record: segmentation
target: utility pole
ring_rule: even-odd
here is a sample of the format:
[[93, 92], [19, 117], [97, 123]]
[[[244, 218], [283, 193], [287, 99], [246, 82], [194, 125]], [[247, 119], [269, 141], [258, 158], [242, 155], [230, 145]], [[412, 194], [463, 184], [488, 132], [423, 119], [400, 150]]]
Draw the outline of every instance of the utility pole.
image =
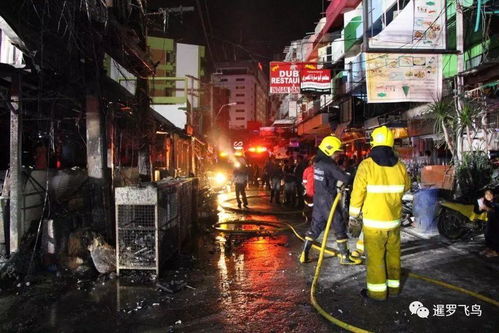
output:
[[168, 28], [169, 24], [169, 18], [171, 14], [182, 16], [184, 14], [183, 13], [196, 11], [194, 10], [196, 9], [192, 6], [188, 6], [186, 7], [182, 6], [178, 6], [176, 7], [164, 8], [160, 8], [155, 12], [153, 12], [145, 14], [147, 16], [163, 16], [163, 24], [164, 31], [165, 33]]
[[[458, 53], [457, 56], [457, 74], [455, 78], [455, 99], [456, 113], [458, 117], [458, 128], [460, 128], [460, 115], [463, 105], [464, 86], [464, 82], [463, 73], [465, 69], [464, 58], [464, 37], [463, 14], [462, 5], [461, 0], [456, 0], [456, 48]], [[463, 145], [463, 133], [459, 130], [456, 134], [456, 155], [458, 161], [462, 161]]]
[[369, 19], [368, 21], [369, 13], [369, 0], [362, 0], [362, 9], [363, 13], [362, 17], [363, 31], [363, 37], [362, 50], [363, 52], [367, 52], [369, 48], [369, 44], [368, 46], [369, 40], [368, 36], [369, 24]]

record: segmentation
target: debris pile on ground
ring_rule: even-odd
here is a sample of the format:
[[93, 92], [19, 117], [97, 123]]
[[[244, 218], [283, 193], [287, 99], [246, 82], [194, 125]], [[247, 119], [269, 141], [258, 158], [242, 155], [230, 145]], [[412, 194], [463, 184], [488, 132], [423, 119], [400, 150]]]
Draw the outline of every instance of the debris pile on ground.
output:
[[[188, 286], [186, 282], [183, 280], [172, 280], [167, 284], [158, 282], [156, 285], [160, 290], [165, 291], [169, 293], [176, 293], [182, 290]], [[191, 288], [189, 289], [194, 288], [189, 286], [189, 287]]]
[[206, 187], [199, 190], [199, 194], [198, 201], [199, 202], [198, 209], [198, 217], [204, 219], [208, 219], [216, 217], [218, 213], [217, 208], [218, 205], [217, 200], [217, 194], [207, 187]]
[[126, 232], [126, 236], [119, 239], [119, 245], [120, 265], [140, 267], [153, 266], [156, 264], [156, 255], [155, 251], [156, 247], [155, 236], [154, 232], [138, 230], [125, 230], [122, 232]]
[[93, 241], [88, 247], [92, 259], [96, 269], [99, 273], [103, 274], [107, 274], [116, 271], [116, 256], [115, 249], [104, 241], [101, 237], [96, 237]]

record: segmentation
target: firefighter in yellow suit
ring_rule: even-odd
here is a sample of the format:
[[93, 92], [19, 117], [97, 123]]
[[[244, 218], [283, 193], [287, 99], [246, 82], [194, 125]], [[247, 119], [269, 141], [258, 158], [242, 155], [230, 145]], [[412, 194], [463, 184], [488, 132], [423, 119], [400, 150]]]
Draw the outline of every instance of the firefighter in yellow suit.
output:
[[363, 216], [363, 228], [364, 244], [367, 260], [367, 289], [362, 290], [362, 295], [377, 300], [385, 300], [388, 294], [397, 296], [400, 286], [400, 223], [403, 193], [409, 190], [410, 182], [405, 165], [399, 161], [393, 150], [394, 138], [392, 131], [383, 125], [372, 132], [372, 150], [368, 158], [360, 163], [354, 181], [349, 210], [349, 215], [353, 218], [357, 218], [362, 210]]

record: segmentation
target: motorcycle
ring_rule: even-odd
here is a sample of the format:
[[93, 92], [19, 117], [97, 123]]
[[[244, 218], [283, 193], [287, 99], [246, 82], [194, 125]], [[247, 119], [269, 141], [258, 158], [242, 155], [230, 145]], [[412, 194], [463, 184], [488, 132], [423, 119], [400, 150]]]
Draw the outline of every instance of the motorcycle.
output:
[[487, 212], [480, 213], [476, 213], [473, 204], [465, 204], [457, 202], [445, 200], [440, 200], [441, 211], [438, 217], [437, 227], [440, 234], [450, 240], [457, 240], [463, 238], [467, 235], [472, 234], [478, 234], [483, 232], [488, 218]]
[[[439, 200], [440, 208], [440, 212], [438, 216], [437, 227], [440, 234], [450, 240], [456, 240], [466, 238], [469, 234], [473, 235], [483, 233], [488, 219], [488, 215], [486, 211], [477, 213], [475, 210], [475, 206], [471, 203], [465, 203], [458, 201], [454, 201], [443, 199]], [[493, 193], [497, 193], [499, 186], [499, 179], [496, 175], [488, 185], [480, 189], [479, 193], [489, 188]]]

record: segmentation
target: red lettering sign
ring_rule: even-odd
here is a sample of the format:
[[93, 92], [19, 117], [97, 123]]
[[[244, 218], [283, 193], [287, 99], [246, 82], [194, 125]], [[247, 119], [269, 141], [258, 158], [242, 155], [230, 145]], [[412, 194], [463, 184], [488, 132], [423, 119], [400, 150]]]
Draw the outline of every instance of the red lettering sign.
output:
[[300, 72], [302, 67], [302, 63], [274, 62], [270, 62], [270, 93], [275, 94], [279, 94], [300, 93]]
[[[279, 62], [270, 62], [270, 94], [298, 94], [303, 91], [302, 82], [303, 73], [309, 73], [309, 71], [317, 70], [317, 63], [301, 63]], [[329, 75], [329, 82], [330, 80], [330, 71], [326, 70]]]
[[331, 94], [331, 71], [328, 69], [311, 69], [303, 68], [301, 72], [301, 93], [320, 93]]

